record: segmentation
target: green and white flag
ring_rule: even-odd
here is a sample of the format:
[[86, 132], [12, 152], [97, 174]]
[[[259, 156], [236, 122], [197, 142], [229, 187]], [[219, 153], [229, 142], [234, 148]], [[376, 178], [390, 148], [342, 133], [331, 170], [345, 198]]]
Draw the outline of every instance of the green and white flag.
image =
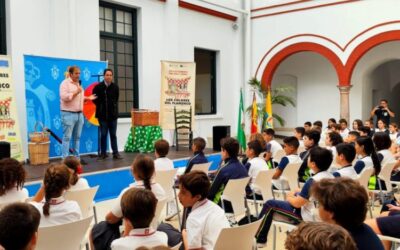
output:
[[244, 111], [243, 97], [242, 92], [242, 88], [240, 91], [240, 100], [238, 117], [237, 136], [238, 141], [242, 150], [245, 150], [246, 148], [246, 136], [244, 131], [245, 124], [244, 120], [245, 116]]

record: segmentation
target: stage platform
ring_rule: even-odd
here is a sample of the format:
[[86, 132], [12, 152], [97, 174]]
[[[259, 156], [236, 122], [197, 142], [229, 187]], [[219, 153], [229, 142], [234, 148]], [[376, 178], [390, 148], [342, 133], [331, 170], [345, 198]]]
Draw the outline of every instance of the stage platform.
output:
[[[133, 182], [133, 177], [130, 171], [130, 167], [134, 159], [139, 153], [127, 153], [121, 152], [122, 160], [113, 160], [112, 155], [104, 161], [97, 161], [97, 157], [85, 156], [81, 158], [89, 164], [83, 166], [83, 173], [81, 176], [87, 179], [91, 187], [99, 185], [99, 189], [95, 198], [96, 201], [101, 201], [114, 198], [119, 194], [121, 190]], [[27, 164], [23, 166], [26, 169], [27, 175], [25, 186], [28, 190], [30, 196], [33, 196], [39, 188], [43, 179], [44, 173], [49, 164], [34, 166]], [[171, 147], [168, 156], [174, 163], [174, 167], [177, 168], [185, 167], [188, 159], [194, 154], [191, 151], [185, 150], [176, 151], [174, 147]], [[213, 162], [210, 170], [216, 169], [221, 159], [220, 152], [213, 151], [212, 149], [207, 149], [204, 151], [208, 160]], [[145, 155], [155, 158], [154, 153], [149, 153]], [[59, 159], [52, 159], [49, 163], [61, 161]]]

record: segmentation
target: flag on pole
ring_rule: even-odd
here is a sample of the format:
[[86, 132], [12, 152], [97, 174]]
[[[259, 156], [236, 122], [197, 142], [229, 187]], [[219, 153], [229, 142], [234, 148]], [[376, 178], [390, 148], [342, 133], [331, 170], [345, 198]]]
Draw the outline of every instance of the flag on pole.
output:
[[254, 134], [258, 132], [258, 108], [256, 100], [256, 96], [254, 92], [253, 94], [252, 112], [251, 115], [251, 134]]
[[266, 104], [265, 109], [264, 118], [263, 125], [264, 123], [264, 128], [273, 128], [273, 121], [272, 112], [272, 108], [271, 91], [269, 86], [267, 90], [266, 100]]
[[241, 149], [244, 150], [246, 149], [246, 138], [244, 130], [245, 123], [244, 120], [245, 115], [244, 114], [244, 105], [243, 101], [242, 88], [240, 91], [240, 100], [238, 118], [237, 137]]

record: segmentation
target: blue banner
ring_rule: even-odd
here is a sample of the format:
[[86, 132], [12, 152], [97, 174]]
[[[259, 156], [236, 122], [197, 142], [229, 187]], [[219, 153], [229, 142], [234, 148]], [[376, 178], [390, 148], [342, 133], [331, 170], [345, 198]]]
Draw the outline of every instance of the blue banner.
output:
[[[25, 79], [26, 102], [27, 120], [27, 131], [29, 139], [29, 133], [34, 131], [35, 124], [39, 122], [43, 123], [45, 127], [49, 128], [61, 139], [63, 135], [61, 123], [59, 86], [64, 79], [69, 66], [76, 65], [81, 68], [81, 77], [82, 85], [84, 89], [97, 82], [103, 80], [93, 75], [103, 75], [103, 70], [107, 67], [107, 62], [89, 61], [77, 60], [24, 55]], [[98, 148], [98, 127], [92, 125], [85, 117], [85, 122], [82, 131], [80, 142], [80, 154], [97, 152]], [[54, 157], [61, 156], [61, 144], [57, 142], [54, 138], [51, 138], [50, 157]]]

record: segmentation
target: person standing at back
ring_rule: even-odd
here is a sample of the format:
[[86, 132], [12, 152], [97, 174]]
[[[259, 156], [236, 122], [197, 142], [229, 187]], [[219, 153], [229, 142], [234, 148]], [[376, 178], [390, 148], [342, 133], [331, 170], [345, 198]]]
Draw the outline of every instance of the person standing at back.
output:
[[113, 81], [113, 71], [110, 69], [104, 69], [104, 80], [94, 87], [93, 94], [98, 97], [93, 101], [96, 106], [96, 117], [98, 120], [100, 125], [101, 143], [101, 152], [98, 160], [101, 161], [108, 157], [107, 152], [107, 140], [108, 132], [110, 135], [111, 146], [113, 153], [113, 159], [122, 159], [118, 151], [117, 139], [116, 134], [117, 129], [118, 109], [119, 92], [119, 88]]
[[386, 124], [390, 124], [390, 119], [391, 117], [395, 117], [395, 113], [388, 107], [388, 101], [385, 99], [381, 99], [380, 102], [379, 106], [374, 107], [371, 111], [370, 114], [372, 119], [375, 115], [376, 117], [376, 125], [374, 126], [378, 127], [378, 121], [381, 120]]

